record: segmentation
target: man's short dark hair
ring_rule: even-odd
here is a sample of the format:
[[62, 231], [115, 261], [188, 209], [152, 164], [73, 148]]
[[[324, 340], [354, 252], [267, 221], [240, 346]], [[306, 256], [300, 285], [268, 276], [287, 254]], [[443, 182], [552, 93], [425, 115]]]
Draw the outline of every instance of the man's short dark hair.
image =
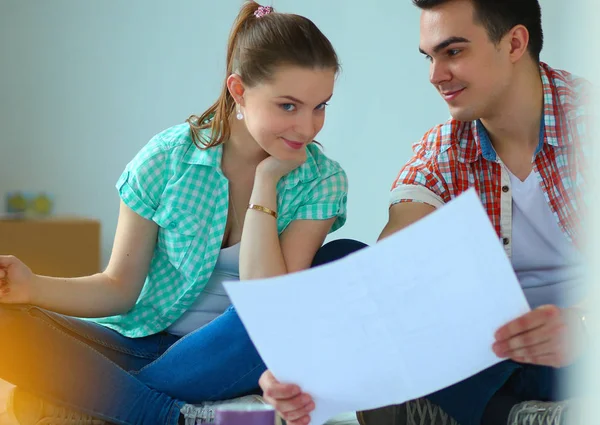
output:
[[[526, 27], [529, 33], [529, 40], [528, 49], [532, 57], [539, 62], [541, 52], [543, 45], [543, 33], [541, 19], [541, 8], [538, 0], [470, 0], [474, 6], [476, 21], [485, 27], [489, 37], [492, 42], [497, 43], [516, 25], [522, 25]], [[414, 5], [425, 10], [444, 4], [454, 0], [413, 0]]]

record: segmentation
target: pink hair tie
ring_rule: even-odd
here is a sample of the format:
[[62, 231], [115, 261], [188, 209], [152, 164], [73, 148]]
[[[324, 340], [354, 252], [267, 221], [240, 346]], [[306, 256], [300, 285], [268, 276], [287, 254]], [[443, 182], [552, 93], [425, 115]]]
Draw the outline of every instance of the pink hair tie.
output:
[[255, 17], [257, 18], [261, 18], [273, 12], [273, 7], [269, 6], [260, 6], [254, 13]]

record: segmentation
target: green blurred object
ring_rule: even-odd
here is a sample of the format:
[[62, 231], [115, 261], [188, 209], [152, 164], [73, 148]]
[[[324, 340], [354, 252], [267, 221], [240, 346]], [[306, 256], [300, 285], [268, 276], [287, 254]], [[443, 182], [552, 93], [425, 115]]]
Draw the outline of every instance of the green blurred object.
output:
[[46, 217], [52, 215], [54, 203], [51, 196], [44, 192], [35, 193], [33, 192], [9, 192], [6, 197], [6, 213], [13, 215], [27, 217]]

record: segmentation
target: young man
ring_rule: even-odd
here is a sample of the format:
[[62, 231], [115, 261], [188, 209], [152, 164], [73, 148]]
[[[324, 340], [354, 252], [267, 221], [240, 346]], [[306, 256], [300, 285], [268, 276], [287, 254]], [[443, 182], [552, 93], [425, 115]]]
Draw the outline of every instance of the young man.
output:
[[[498, 330], [493, 350], [504, 361], [464, 381], [421, 399], [404, 404], [358, 413], [359, 419], [364, 425], [441, 424], [457, 422], [461, 425], [570, 424], [572, 419], [564, 384], [556, 382], [583, 353], [579, 342], [585, 331], [584, 287], [579, 248], [583, 243], [579, 227], [586, 212], [586, 152], [591, 132], [588, 121], [589, 83], [566, 72], [553, 69], [538, 60], [543, 42], [540, 5], [536, 0], [412, 0], [421, 10], [420, 51], [431, 61], [430, 81], [449, 106], [452, 119], [430, 130], [414, 148], [414, 156], [402, 169], [391, 191], [389, 221], [380, 238], [386, 237], [429, 214], [472, 186], [476, 188], [520, 281], [532, 311]], [[266, 399], [278, 409], [291, 425], [307, 424], [313, 405], [310, 397], [294, 386], [281, 384], [267, 371], [260, 380]]]

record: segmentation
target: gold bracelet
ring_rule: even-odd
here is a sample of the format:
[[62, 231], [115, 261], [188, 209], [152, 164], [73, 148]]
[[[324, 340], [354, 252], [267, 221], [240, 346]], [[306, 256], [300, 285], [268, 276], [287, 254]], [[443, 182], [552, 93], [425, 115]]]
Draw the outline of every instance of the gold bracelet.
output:
[[247, 209], [251, 209], [259, 211], [268, 214], [272, 216], [277, 220], [278, 216], [277, 212], [263, 206], [255, 204], [249, 204]]

